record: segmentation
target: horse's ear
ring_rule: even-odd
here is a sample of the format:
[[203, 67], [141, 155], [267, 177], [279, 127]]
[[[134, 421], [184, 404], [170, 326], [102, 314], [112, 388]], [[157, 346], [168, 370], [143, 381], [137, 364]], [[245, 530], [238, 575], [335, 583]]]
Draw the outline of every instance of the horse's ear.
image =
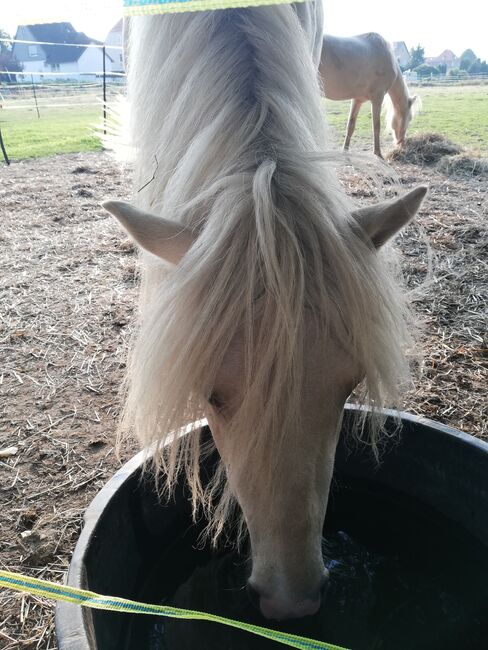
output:
[[371, 240], [375, 248], [379, 248], [398, 232], [402, 228], [411, 221], [419, 209], [427, 192], [427, 186], [419, 186], [406, 194], [402, 197], [368, 207], [359, 209], [352, 214], [363, 230]]
[[414, 95], [408, 98], [409, 107], [411, 107], [418, 99], [418, 95]]
[[125, 202], [119, 201], [105, 201], [102, 205], [107, 211], [114, 215], [125, 229], [142, 248], [155, 255], [173, 264], [177, 264], [191, 247], [195, 239], [194, 235], [189, 230], [178, 224], [165, 219], [140, 210]]

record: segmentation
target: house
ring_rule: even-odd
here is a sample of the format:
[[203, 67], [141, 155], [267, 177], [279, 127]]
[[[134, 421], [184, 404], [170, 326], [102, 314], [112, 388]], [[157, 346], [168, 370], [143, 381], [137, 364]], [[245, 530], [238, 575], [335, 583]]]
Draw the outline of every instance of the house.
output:
[[399, 42], [393, 42], [392, 44], [393, 52], [397, 61], [402, 69], [409, 69], [411, 62], [411, 56], [407, 47], [404, 41]]
[[460, 59], [450, 50], [446, 48], [439, 56], [433, 57], [425, 57], [425, 63], [429, 65], [436, 66], [442, 64], [446, 64], [446, 70], [449, 70], [453, 68], [459, 67]]
[[118, 73], [124, 73], [124, 67], [123, 52], [121, 48], [123, 45], [123, 21], [121, 18], [109, 32], [105, 40], [106, 51], [113, 60], [112, 71]]
[[[24, 73], [32, 74], [35, 81], [42, 80], [42, 75], [48, 73], [55, 73], [56, 79], [93, 80], [100, 75], [103, 69], [103, 54], [102, 43], [90, 38], [81, 32], [77, 32], [69, 22], [26, 25], [19, 26], [16, 33], [15, 40], [32, 41], [32, 45], [25, 43], [14, 43], [13, 52], [18, 61], [22, 64]], [[106, 72], [111, 72], [113, 63], [111, 56], [106, 52], [105, 57]], [[44, 46], [38, 43], [50, 43]]]

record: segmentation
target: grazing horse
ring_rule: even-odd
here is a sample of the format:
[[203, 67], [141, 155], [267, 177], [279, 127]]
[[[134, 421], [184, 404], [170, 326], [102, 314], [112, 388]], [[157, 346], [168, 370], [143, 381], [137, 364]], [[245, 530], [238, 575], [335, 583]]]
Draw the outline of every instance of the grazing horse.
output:
[[[350, 203], [334, 175], [335, 159], [328, 153], [318, 69], [323, 32], [321, 3], [300, 4], [131, 18], [128, 43], [130, 124], [135, 174], [135, 205], [111, 200], [104, 204], [145, 252], [140, 326], [129, 364], [123, 430], [135, 430], [144, 445], [155, 443], [155, 460], [169, 491], [183, 471], [191, 489], [195, 515], [209, 513], [211, 538], [216, 541], [229, 519], [238, 522], [250, 543], [251, 567], [248, 584], [264, 616], [278, 620], [316, 613], [328, 578], [322, 555], [322, 532], [344, 404], [352, 390], [361, 382], [365, 402], [379, 406], [396, 394], [396, 386], [409, 372], [403, 349], [409, 344], [408, 312], [379, 248], [414, 216], [427, 190], [419, 187], [402, 198], [358, 210]], [[220, 461], [210, 483], [199, 479], [199, 460], [216, 448]], [[213, 436], [210, 449], [199, 430], [179, 435], [187, 423], [207, 418]]]
[[402, 73], [389, 44], [379, 34], [369, 33], [347, 38], [326, 35], [324, 38], [320, 66], [320, 72], [323, 82], [325, 96], [332, 100], [352, 100], [344, 145], [344, 150], [348, 149], [356, 124], [357, 117], [362, 104], [367, 101], [371, 101], [372, 107], [374, 146], [374, 153], [381, 158], [380, 135], [381, 108], [386, 95], [391, 98], [391, 105], [387, 105], [387, 116], [388, 128], [392, 131], [397, 145], [403, 146], [407, 129], [419, 105], [418, 96], [410, 97]]

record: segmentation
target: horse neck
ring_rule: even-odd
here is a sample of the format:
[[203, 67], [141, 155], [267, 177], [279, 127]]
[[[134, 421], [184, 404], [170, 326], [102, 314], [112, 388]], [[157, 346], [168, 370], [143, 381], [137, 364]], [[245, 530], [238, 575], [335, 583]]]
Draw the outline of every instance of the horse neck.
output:
[[398, 68], [397, 77], [388, 91], [390, 97], [394, 108], [396, 112], [400, 112], [401, 116], [405, 116], [408, 110], [409, 104], [409, 92], [400, 70]]

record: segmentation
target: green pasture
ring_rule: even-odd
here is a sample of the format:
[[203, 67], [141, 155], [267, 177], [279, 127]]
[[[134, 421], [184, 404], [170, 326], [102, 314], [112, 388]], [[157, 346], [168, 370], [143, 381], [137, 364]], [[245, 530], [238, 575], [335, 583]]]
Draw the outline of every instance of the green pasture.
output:
[[[469, 149], [488, 154], [488, 85], [484, 86], [424, 87], [411, 89], [411, 94], [419, 94], [423, 108], [412, 123], [407, 135], [412, 135], [427, 132], [436, 132]], [[357, 123], [356, 131], [351, 144], [351, 148], [372, 144], [371, 104], [367, 103], [362, 106]], [[327, 100], [326, 105], [327, 120], [342, 139], [345, 134], [350, 102], [335, 102]], [[382, 139], [388, 147], [391, 143], [391, 136], [383, 132]]]
[[[54, 155], [61, 153], [101, 150], [100, 140], [95, 129], [101, 122], [101, 106], [87, 106], [41, 107], [39, 119], [34, 108], [10, 109], [5, 106], [0, 112], [0, 126], [7, 151], [12, 160]], [[438, 132], [459, 144], [476, 151], [488, 153], [488, 86], [429, 87], [411, 90], [422, 97], [423, 110], [416, 118], [409, 131], [409, 135], [425, 132]], [[341, 141], [345, 131], [350, 102], [336, 102], [326, 101], [327, 119], [337, 137], [337, 145]], [[365, 104], [359, 116], [356, 133], [351, 148], [363, 148], [371, 144], [371, 123], [370, 106]], [[389, 135], [383, 134], [384, 141], [387, 146], [391, 143]]]
[[0, 126], [6, 150], [11, 160], [16, 160], [54, 155], [64, 153], [92, 151], [101, 149], [100, 139], [96, 132], [96, 127], [102, 123], [102, 108], [97, 106], [64, 106], [66, 107], [40, 107], [40, 117], [38, 117], [35, 107], [31, 108], [7, 109], [0, 110]]

